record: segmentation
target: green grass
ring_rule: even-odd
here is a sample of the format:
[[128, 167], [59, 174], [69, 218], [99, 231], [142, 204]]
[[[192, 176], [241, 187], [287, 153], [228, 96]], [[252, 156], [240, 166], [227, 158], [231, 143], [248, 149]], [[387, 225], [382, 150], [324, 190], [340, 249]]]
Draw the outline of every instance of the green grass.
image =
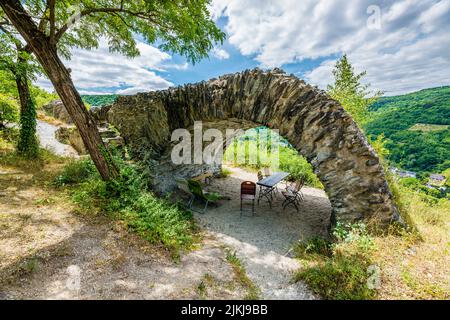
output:
[[221, 169], [220, 178], [225, 178], [231, 175], [232, 173], [232, 171], [230, 169], [222, 167]]
[[247, 292], [244, 298], [246, 300], [256, 300], [260, 299], [260, 292], [259, 288], [255, 285], [247, 275], [245, 269], [240, 260], [236, 255], [236, 252], [232, 252], [231, 250], [227, 250], [227, 254], [226, 259], [231, 265], [236, 275], [237, 280], [245, 289], [246, 287]]
[[28, 157], [20, 154], [15, 151], [13, 146], [10, 148], [4, 149], [0, 148], [0, 165], [2, 165], [14, 167], [24, 171], [25, 172], [37, 172], [43, 168], [45, 164], [51, 163], [56, 164], [61, 164], [66, 162], [66, 158], [58, 156], [49, 151], [45, 149], [39, 149], [37, 158], [31, 159]]
[[357, 224], [337, 225], [334, 232], [334, 242], [319, 238], [314, 238], [305, 243], [300, 243], [296, 246], [294, 251], [298, 259], [302, 261], [305, 267], [300, 269], [294, 276], [295, 281], [304, 281], [314, 293], [320, 296], [324, 299], [333, 300], [367, 300], [375, 298], [377, 293], [368, 286], [369, 274], [368, 269], [372, 262], [370, 258], [370, 254], [373, 249], [373, 244], [370, 236], [367, 234], [365, 225], [361, 223]]
[[369, 300], [374, 298], [377, 293], [373, 290], [369, 289], [367, 285], [368, 277], [367, 269], [370, 265], [368, 261], [363, 260], [358, 256], [343, 256], [337, 255], [325, 261], [321, 264], [317, 266], [308, 268], [297, 273], [294, 280], [304, 280], [315, 293], [320, 295], [323, 299], [332, 300]]

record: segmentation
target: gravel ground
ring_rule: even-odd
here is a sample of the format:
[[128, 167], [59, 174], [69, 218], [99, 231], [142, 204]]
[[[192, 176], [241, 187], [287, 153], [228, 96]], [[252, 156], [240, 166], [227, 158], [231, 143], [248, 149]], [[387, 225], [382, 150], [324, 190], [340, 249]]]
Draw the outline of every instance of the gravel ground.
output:
[[307, 188], [302, 189], [305, 199], [298, 213], [293, 207], [283, 211], [281, 204], [283, 200], [280, 194], [275, 201], [272, 209], [264, 202], [256, 206], [256, 217], [246, 216], [240, 218], [240, 203], [239, 198], [240, 182], [245, 181], [256, 181], [256, 174], [235, 168], [230, 168], [233, 172], [229, 177], [222, 179], [215, 179], [208, 189], [218, 191], [223, 195], [230, 198], [230, 200], [220, 200], [218, 207], [211, 207], [206, 214], [195, 214], [201, 226], [209, 230], [221, 241], [227, 246], [235, 250], [237, 255], [242, 261], [250, 278], [261, 289], [262, 299], [316, 299], [303, 282], [292, 283], [292, 272], [297, 270], [300, 266], [297, 260], [292, 258], [290, 250], [293, 244], [299, 240], [304, 240], [319, 235], [326, 235], [331, 209], [328, 199], [322, 190]]

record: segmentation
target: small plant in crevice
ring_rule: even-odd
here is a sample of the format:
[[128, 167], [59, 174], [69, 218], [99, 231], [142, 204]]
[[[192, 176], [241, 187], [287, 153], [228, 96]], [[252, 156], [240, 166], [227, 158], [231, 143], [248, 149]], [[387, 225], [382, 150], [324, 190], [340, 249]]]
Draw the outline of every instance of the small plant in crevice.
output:
[[260, 299], [260, 294], [261, 294], [260, 290], [252, 281], [247, 275], [246, 271], [240, 260], [237, 256], [235, 251], [231, 251], [230, 249], [226, 249], [226, 259], [231, 265], [235, 273], [237, 280], [242, 286], [246, 288], [247, 292], [244, 298], [246, 300], [256, 300]]

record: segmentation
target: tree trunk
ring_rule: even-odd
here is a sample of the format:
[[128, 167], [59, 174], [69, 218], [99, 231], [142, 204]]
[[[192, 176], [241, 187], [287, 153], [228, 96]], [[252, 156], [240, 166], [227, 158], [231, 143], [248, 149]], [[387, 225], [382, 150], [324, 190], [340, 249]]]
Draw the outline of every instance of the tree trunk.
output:
[[[38, 142], [36, 135], [36, 113], [34, 101], [32, 99], [28, 82], [26, 71], [20, 71], [15, 74], [15, 79], [18, 91], [21, 108], [20, 109], [20, 128], [19, 141], [17, 147], [18, 152], [30, 158], [37, 158], [39, 149]], [[24, 61], [19, 61], [18, 64], [27, 63]]]
[[114, 163], [111, 156], [103, 142], [98, 131], [96, 124], [86, 109], [82, 100], [73, 83], [69, 73], [57, 54], [56, 46], [51, 44], [49, 38], [39, 30], [29, 15], [18, 0], [2, 0], [0, 4], [13, 25], [22, 36], [30, 47], [49, 78], [76, 126], [90, 155], [98, 170], [104, 180], [109, 180], [117, 176], [118, 172], [117, 168]]

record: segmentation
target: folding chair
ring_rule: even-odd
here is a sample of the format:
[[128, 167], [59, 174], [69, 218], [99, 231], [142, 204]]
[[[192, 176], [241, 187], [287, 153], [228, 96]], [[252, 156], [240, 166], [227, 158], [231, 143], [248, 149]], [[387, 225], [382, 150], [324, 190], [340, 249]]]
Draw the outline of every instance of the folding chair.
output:
[[240, 202], [240, 214], [242, 218], [243, 212], [243, 201], [246, 200], [252, 201], [252, 216], [253, 216], [255, 212], [255, 208], [256, 188], [256, 184], [252, 182], [248, 181], [246, 181], [241, 183]]
[[272, 174], [271, 171], [270, 167], [264, 167], [263, 169], [264, 177], [268, 177]]
[[194, 211], [204, 214], [206, 211], [209, 203], [213, 203], [220, 199], [220, 195], [217, 193], [209, 193], [203, 192], [201, 185], [198, 181], [192, 180], [188, 180], [188, 186], [189, 190], [192, 194], [192, 196], [188, 204], [188, 208], [192, 210], [193, 207], [194, 200], [196, 200], [196, 199], [200, 201], [205, 202], [205, 205], [202, 211], [199, 211], [193, 210]]
[[304, 197], [301, 191], [301, 190], [304, 185], [304, 180], [299, 180], [297, 181], [296, 181], [294, 186], [288, 186], [285, 191], [282, 191], [282, 193], [285, 198], [285, 199], [282, 205], [283, 209], [284, 209], [290, 204], [294, 205], [298, 213], [299, 209], [298, 206], [300, 203], [300, 201], [304, 201]]

